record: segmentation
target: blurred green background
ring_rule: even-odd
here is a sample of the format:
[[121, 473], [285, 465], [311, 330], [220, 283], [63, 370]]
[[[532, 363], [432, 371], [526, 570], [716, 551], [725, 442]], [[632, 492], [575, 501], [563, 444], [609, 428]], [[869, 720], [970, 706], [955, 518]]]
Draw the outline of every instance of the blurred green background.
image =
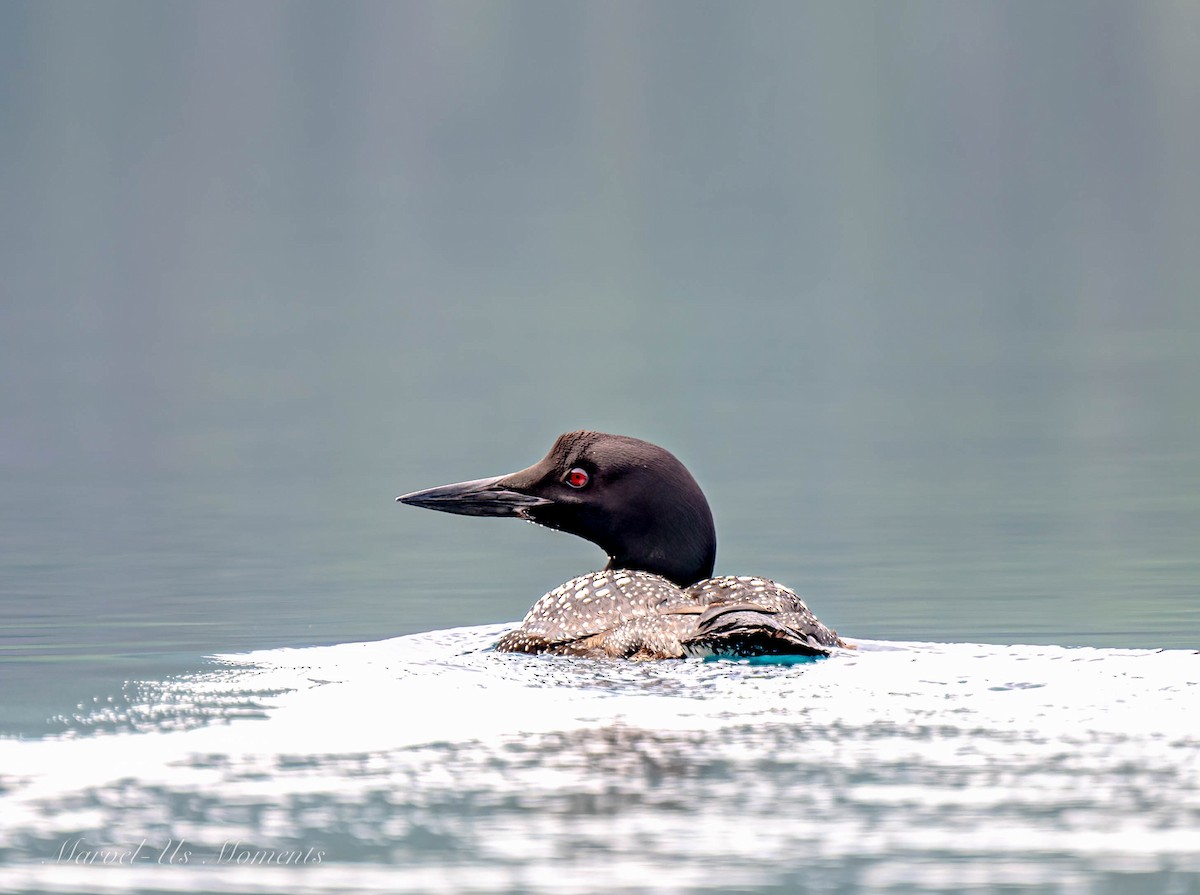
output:
[[1126, 646], [1200, 646], [1200, 5], [1182, 2], [628, 3], [214, 2], [4, 2], [0, 21], [0, 730], [39, 733], [47, 717], [132, 679], [189, 670], [211, 652], [361, 639], [518, 618], [541, 592], [604, 561], [592, 545], [523, 525], [440, 516], [393, 505], [398, 492], [518, 469], [538, 459], [561, 430], [584, 427], [635, 435], [672, 448], [705, 486], [718, 521], [718, 572], [767, 574], [800, 589], [822, 618], [848, 636]]

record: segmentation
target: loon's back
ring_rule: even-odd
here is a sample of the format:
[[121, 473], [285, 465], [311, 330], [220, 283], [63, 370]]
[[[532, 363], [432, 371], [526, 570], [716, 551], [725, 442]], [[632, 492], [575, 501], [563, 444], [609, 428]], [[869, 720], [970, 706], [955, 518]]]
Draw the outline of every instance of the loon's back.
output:
[[397, 501], [461, 515], [513, 516], [583, 537], [601, 547], [610, 558], [606, 570], [577, 578], [541, 597], [517, 629], [503, 636], [499, 650], [601, 657], [672, 658], [694, 655], [824, 655], [843, 644], [834, 632], [820, 623], [794, 592], [768, 579], [712, 576], [717, 546], [712, 515], [702, 491], [682, 463], [665, 449], [634, 438], [582, 431], [562, 434], [544, 459], [533, 466], [509, 475], [452, 484], [403, 495]]
[[531, 609], [519, 627], [501, 637], [496, 649], [511, 652], [544, 653], [595, 658], [660, 659], [692, 656], [825, 655], [842, 644], [835, 633], [821, 624], [794, 591], [764, 578], [726, 576], [703, 580], [683, 589], [656, 574], [623, 570], [606, 570], [577, 577], [544, 595]]

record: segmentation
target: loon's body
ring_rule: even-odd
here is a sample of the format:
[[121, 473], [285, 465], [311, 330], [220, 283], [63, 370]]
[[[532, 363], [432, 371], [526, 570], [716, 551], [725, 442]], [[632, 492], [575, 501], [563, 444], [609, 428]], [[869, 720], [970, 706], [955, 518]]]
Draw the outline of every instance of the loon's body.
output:
[[686, 656], [826, 655], [844, 643], [815, 617], [794, 591], [762, 577], [712, 577], [716, 544], [712, 515], [702, 491], [685, 467], [668, 451], [638, 439], [592, 432], [574, 432], [561, 435], [542, 462], [510, 475], [453, 484], [400, 496], [403, 503], [464, 515], [513, 516], [581, 536], [603, 548], [610, 559], [604, 570], [576, 578], [545, 594], [530, 610], [520, 627], [503, 635], [496, 646], [503, 651], [643, 659], [678, 658]]

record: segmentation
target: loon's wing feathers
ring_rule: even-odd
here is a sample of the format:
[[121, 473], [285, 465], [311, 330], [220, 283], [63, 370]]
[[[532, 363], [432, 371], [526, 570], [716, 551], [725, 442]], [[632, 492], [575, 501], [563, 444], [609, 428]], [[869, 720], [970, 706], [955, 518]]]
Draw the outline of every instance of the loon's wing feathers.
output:
[[705, 606], [717, 604], [752, 603], [770, 611], [808, 611], [804, 601], [791, 589], [770, 579], [748, 576], [720, 576], [699, 581], [686, 589], [686, 593], [694, 600]]
[[818, 620], [794, 591], [769, 579], [725, 576], [700, 582], [687, 589], [688, 594], [708, 607], [698, 621], [695, 632], [684, 641], [685, 652], [744, 656], [769, 654], [828, 655], [832, 649], [843, 645], [837, 635]]
[[772, 607], [752, 602], [735, 602], [731, 603], [713, 603], [706, 606], [697, 606], [696, 609], [701, 612], [701, 617], [698, 621], [698, 627], [702, 628], [712, 625], [716, 619], [723, 615], [734, 612], [747, 611], [765, 614], [775, 614], [778, 610]]
[[802, 655], [825, 656], [841, 644], [836, 635], [809, 614], [801, 613], [779, 613], [761, 608], [741, 606], [713, 613], [698, 626], [694, 634], [685, 640], [684, 646], [686, 653], [744, 656], [773, 655]]
[[690, 655], [727, 655], [742, 656], [768, 654], [825, 655], [841, 644], [836, 634], [820, 623], [794, 591], [767, 579], [729, 576], [704, 580], [683, 590], [658, 575], [624, 570], [608, 570], [577, 577], [544, 595], [533, 607], [518, 628], [503, 635], [497, 645], [499, 651], [550, 653], [596, 658], [678, 658]]

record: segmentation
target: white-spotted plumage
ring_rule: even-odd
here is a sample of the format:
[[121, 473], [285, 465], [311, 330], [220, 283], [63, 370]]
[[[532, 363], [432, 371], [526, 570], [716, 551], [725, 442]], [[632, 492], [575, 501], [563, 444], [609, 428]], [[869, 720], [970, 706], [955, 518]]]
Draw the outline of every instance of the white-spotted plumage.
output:
[[496, 647], [502, 651], [558, 654], [602, 658], [673, 658], [720, 655], [739, 656], [769, 654], [826, 655], [842, 644], [835, 633], [819, 622], [795, 592], [767, 578], [725, 576], [704, 580], [682, 589], [661, 576], [645, 572], [606, 570], [574, 578], [539, 598], [518, 628], [503, 635]]

